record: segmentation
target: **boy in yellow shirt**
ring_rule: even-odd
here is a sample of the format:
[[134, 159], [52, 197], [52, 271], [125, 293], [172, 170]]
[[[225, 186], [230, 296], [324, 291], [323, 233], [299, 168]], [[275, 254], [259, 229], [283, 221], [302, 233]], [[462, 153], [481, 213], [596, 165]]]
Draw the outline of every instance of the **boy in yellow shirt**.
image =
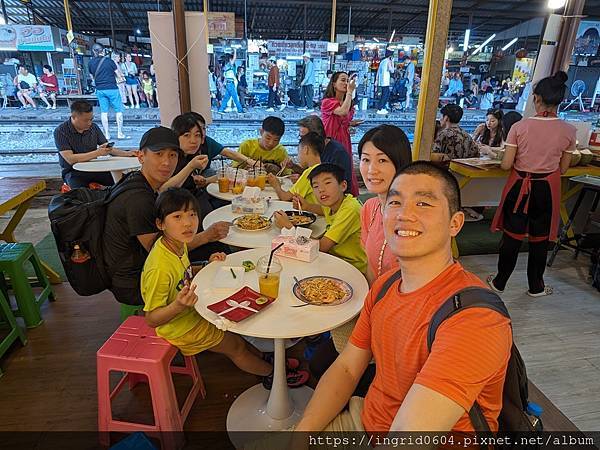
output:
[[289, 191], [283, 190], [279, 180], [275, 175], [271, 174], [267, 175], [267, 180], [274, 189], [279, 199], [285, 201], [291, 201], [296, 197], [301, 197], [307, 201], [301, 204], [307, 206], [302, 208], [317, 214], [323, 215], [323, 209], [317, 200], [309, 180], [309, 175], [314, 168], [321, 164], [321, 154], [324, 148], [324, 139], [316, 133], [310, 132], [300, 138], [298, 149], [298, 157], [299, 165], [304, 171]]
[[244, 163], [234, 162], [232, 167], [237, 167], [243, 164], [248, 168], [254, 166], [258, 167], [257, 161], [261, 160], [263, 166], [267, 171], [277, 173], [281, 167], [289, 161], [288, 154], [284, 146], [279, 143], [285, 131], [285, 127], [284, 123], [279, 117], [269, 116], [263, 120], [260, 132], [260, 138], [256, 139], [249, 139], [242, 142], [239, 148], [239, 153], [246, 158]]
[[[317, 200], [323, 208], [327, 227], [325, 234], [319, 241], [319, 250], [332, 254], [350, 263], [363, 273], [366, 273], [367, 262], [366, 255], [360, 240], [361, 226], [360, 215], [361, 205], [357, 199], [350, 194], [346, 194], [347, 184], [344, 178], [344, 171], [340, 166], [330, 163], [322, 163], [311, 170], [308, 177]], [[276, 211], [274, 217], [277, 225], [281, 227], [292, 228], [293, 226], [287, 215], [281, 211]]]

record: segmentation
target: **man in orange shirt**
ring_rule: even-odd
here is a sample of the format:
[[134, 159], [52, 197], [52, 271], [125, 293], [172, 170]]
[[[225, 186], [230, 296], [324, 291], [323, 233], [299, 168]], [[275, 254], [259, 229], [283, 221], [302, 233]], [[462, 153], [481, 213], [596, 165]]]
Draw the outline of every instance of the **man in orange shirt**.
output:
[[268, 79], [268, 87], [269, 91], [268, 98], [268, 105], [267, 112], [274, 112], [274, 106], [277, 105], [281, 111], [286, 106], [280, 102], [278, 94], [278, 88], [280, 81], [279, 69], [277, 65], [275, 57], [270, 57], [268, 61], [269, 70]]
[[[384, 208], [384, 229], [388, 247], [399, 259], [402, 278], [391, 285], [382, 299], [375, 304], [375, 298], [385, 282], [395, 271], [390, 271], [376, 281], [367, 297], [359, 319], [347, 346], [321, 379], [295, 431], [365, 431], [370, 434], [386, 434], [392, 431], [474, 431], [467, 413], [475, 402], [479, 404], [492, 431], [499, 429], [497, 419], [502, 406], [502, 391], [512, 343], [512, 334], [509, 320], [495, 311], [485, 308], [468, 308], [449, 318], [439, 326], [430, 353], [427, 348], [427, 330], [432, 317], [442, 304], [455, 293], [469, 286], [484, 287], [483, 283], [452, 259], [451, 238], [459, 233], [464, 223], [464, 216], [460, 208], [460, 193], [456, 178], [428, 162], [415, 162], [402, 170], [392, 183]], [[377, 372], [364, 401], [351, 395], [372, 358], [377, 362]], [[306, 444], [298, 439], [293, 448], [306, 448]], [[341, 411], [350, 399], [349, 411]]]

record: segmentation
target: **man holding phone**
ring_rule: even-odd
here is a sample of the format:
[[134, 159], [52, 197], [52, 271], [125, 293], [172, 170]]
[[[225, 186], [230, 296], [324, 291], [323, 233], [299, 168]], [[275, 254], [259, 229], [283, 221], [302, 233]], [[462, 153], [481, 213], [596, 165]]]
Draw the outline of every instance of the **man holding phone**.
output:
[[71, 188], [87, 187], [92, 183], [106, 186], [114, 184], [113, 178], [109, 172], [82, 172], [74, 169], [73, 165], [80, 162], [86, 162], [101, 156], [111, 155], [116, 156], [135, 156], [133, 152], [122, 151], [114, 147], [114, 142], [108, 142], [101, 130], [93, 121], [93, 109], [91, 104], [85, 101], [74, 101], [71, 106], [71, 117], [54, 130], [55, 144], [59, 153], [59, 162], [61, 166], [63, 181]]

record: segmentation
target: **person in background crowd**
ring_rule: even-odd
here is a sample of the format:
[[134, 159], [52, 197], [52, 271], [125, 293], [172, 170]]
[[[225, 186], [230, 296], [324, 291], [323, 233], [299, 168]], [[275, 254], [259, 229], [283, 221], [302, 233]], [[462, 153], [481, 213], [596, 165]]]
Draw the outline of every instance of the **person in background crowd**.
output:
[[470, 88], [474, 96], [477, 97], [479, 96], [479, 85], [477, 79], [472, 79], [471, 84], [471, 88]]
[[248, 86], [246, 78], [245, 69], [243, 66], [237, 67], [237, 78], [238, 80], [237, 91], [242, 107], [245, 108], [247, 107], [246, 100]]
[[502, 120], [503, 124], [503, 140], [506, 141], [509, 132], [513, 125], [521, 120], [523, 117], [521, 114], [515, 111], [510, 111], [505, 114], [504, 115]]
[[[128, 174], [120, 181], [124, 186], [124, 191], [109, 203], [106, 209], [106, 217], [102, 242], [106, 268], [111, 280], [111, 291], [118, 302], [133, 305], [144, 305], [140, 285], [140, 277], [147, 256], [158, 236], [156, 220], [155, 201], [160, 188], [172, 175], [177, 164], [180, 151], [178, 140], [173, 131], [165, 127], [153, 127], [142, 136], [140, 143], [140, 154], [141, 170]], [[213, 226], [203, 232], [197, 233], [188, 245], [189, 250], [201, 248], [205, 244], [223, 239], [229, 233], [229, 227]]]
[[395, 68], [392, 58], [393, 52], [389, 50], [385, 50], [385, 57], [381, 60], [377, 71], [376, 80], [376, 85], [380, 88], [381, 94], [377, 114], [384, 115], [389, 113], [386, 108], [388, 103], [390, 94], [391, 76], [394, 72]]
[[495, 100], [493, 87], [489, 84], [484, 91], [482, 87], [482, 92], [485, 92], [484, 93], [481, 98], [480, 105], [479, 109], [484, 110], [488, 110], [492, 108]]
[[484, 93], [486, 92], [488, 87], [493, 87], [492, 85], [491, 78], [492, 77], [488, 76], [482, 81], [481, 86], [481, 92]]
[[404, 57], [405, 67], [405, 79], [407, 80], [406, 87], [406, 97], [405, 110], [410, 109], [411, 107], [411, 102], [414, 84], [415, 82], [415, 65], [412, 61], [411, 57], [408, 55]]
[[463, 115], [463, 109], [459, 106], [455, 104], [446, 104], [440, 111], [442, 117], [441, 122], [442, 129], [438, 134], [433, 146], [431, 157], [431, 161], [442, 161], [456, 159], [477, 157], [479, 154], [479, 148], [470, 135], [458, 125]]
[[234, 47], [233, 51], [233, 55], [229, 54], [226, 54], [223, 66], [223, 74], [225, 86], [224, 85], [225, 93], [224, 98], [218, 111], [220, 113], [224, 113], [230, 99], [232, 99], [237, 109], [238, 113], [243, 113], [244, 111], [239, 99], [236, 86], [237, 81], [236, 76], [235, 62], [236, 60], [236, 50]]
[[27, 66], [21, 65], [18, 70], [18, 73], [14, 80], [14, 83], [17, 89], [17, 96], [22, 104], [21, 110], [27, 108], [30, 106], [34, 109], [38, 108], [32, 97], [37, 87], [37, 79], [35, 75], [29, 72]]
[[267, 112], [274, 112], [274, 106], [278, 106], [280, 110], [284, 110], [285, 105], [281, 103], [278, 93], [278, 89], [280, 82], [280, 74], [279, 69], [276, 63], [276, 58], [273, 56], [269, 58], [268, 63], [269, 70], [268, 77], [268, 88], [269, 90], [267, 108]]
[[138, 93], [138, 77], [137, 79], [138, 72], [137, 65], [132, 61], [132, 57], [130, 53], [125, 54], [125, 60], [121, 67], [121, 72], [125, 75], [126, 81], [126, 87], [128, 95], [129, 101], [131, 107], [139, 109], [140, 105], [140, 101]]
[[472, 90], [468, 89], [465, 93], [464, 102], [464, 107], [470, 109], [475, 109], [478, 105], [478, 100], [476, 96], [474, 94]]
[[441, 84], [441, 91], [442, 95], [446, 96], [446, 93], [448, 89], [450, 81], [450, 76], [448, 71], [446, 71], [442, 77]]
[[61, 167], [63, 181], [71, 188], [87, 187], [92, 183], [107, 186], [114, 184], [112, 176], [109, 172], [82, 172], [75, 170], [72, 166], [77, 163], [89, 161], [100, 156], [112, 155], [117, 156], [134, 156], [132, 152], [123, 151], [111, 146], [98, 126], [93, 123], [93, 110], [92, 105], [84, 101], [79, 100], [73, 102], [71, 106], [71, 117], [54, 130], [54, 138], [56, 147], [59, 153], [59, 163]]
[[314, 95], [315, 73], [314, 63], [311, 59], [311, 54], [308, 52], [306, 52], [302, 55], [304, 63], [304, 75], [301, 84], [303, 103], [303, 107], [297, 109], [309, 112], [314, 112], [313, 101]]
[[445, 94], [448, 97], [455, 97], [457, 102], [463, 97], [464, 93], [464, 86], [459, 72], [456, 72], [452, 78], [449, 83], [448, 89]]
[[152, 108], [154, 105], [153, 96], [154, 98], [154, 89], [153, 82], [149, 75], [147, 71], [142, 71], [142, 78], [141, 82], [143, 91], [147, 102], [148, 108]]
[[123, 107], [116, 81], [118, 74], [118, 68], [113, 60], [104, 56], [104, 49], [101, 45], [96, 43], [92, 47], [93, 58], [89, 62], [88, 69], [95, 82], [96, 92], [101, 112], [101, 119], [105, 138], [110, 140], [108, 116], [110, 106], [112, 106], [115, 112], [118, 133], [117, 138], [122, 139], [127, 138], [123, 132]]
[[125, 109], [128, 109], [127, 102], [128, 101], [127, 96], [126, 79], [121, 69], [121, 55], [116, 52], [112, 52], [111, 58], [115, 63], [117, 67], [117, 71], [115, 72], [116, 76], [116, 81], [119, 92], [121, 96], [121, 100]]
[[[56, 96], [59, 90], [58, 87], [58, 80], [56, 76], [53, 72], [52, 67], [48, 65], [43, 65], [43, 74], [40, 79], [40, 85], [43, 86], [43, 90], [40, 92], [40, 96], [46, 104], [46, 109], [56, 109]], [[52, 107], [47, 99], [49, 97], [52, 102]]]
[[325, 145], [324, 149], [321, 154], [321, 161], [324, 162], [336, 164], [344, 169], [344, 177], [349, 187], [349, 192], [357, 198], [359, 194], [357, 185], [353, 186], [352, 181], [352, 175], [354, 170], [352, 161], [344, 147], [341, 143], [329, 137], [327, 137], [323, 123], [319, 117], [315, 115], [309, 115], [298, 121], [299, 133], [299, 138], [311, 132], [317, 133], [324, 141]]
[[503, 112], [500, 110], [491, 109], [487, 111], [485, 123], [479, 125], [476, 129], [473, 135], [473, 139], [479, 146], [479, 150], [481, 155], [496, 157], [496, 152], [504, 148]]
[[559, 70], [554, 76], [545, 78], [538, 82], [533, 91], [533, 96], [536, 116], [523, 119], [512, 126], [506, 140], [506, 147], [501, 165], [502, 169], [511, 171], [492, 224], [492, 231], [503, 231], [500, 247], [497, 273], [486, 278], [489, 285], [495, 292], [503, 292], [516, 264], [522, 241], [528, 237], [529, 248], [527, 271], [529, 289], [526, 294], [532, 297], [539, 297], [553, 294], [552, 287], [545, 285], [543, 278], [549, 242], [557, 239], [560, 220], [561, 176], [568, 170], [573, 152], [576, 148], [576, 127], [557, 118], [558, 107], [565, 98], [567, 74]]
[[[437, 331], [431, 351], [427, 346], [427, 331], [434, 314], [446, 300], [462, 289], [470, 287], [483, 287], [483, 283], [473, 274], [466, 271], [452, 256], [451, 239], [459, 233], [464, 223], [460, 205], [460, 191], [456, 179], [448, 172], [428, 162], [420, 161], [406, 166], [393, 181], [387, 194], [383, 213], [384, 233], [390, 250], [398, 259], [402, 277], [398, 277], [384, 293], [382, 300], [375, 301], [384, 284], [396, 271], [390, 271], [375, 282], [366, 299], [356, 326], [346, 347], [320, 380], [306, 409], [292, 436], [293, 442], [279, 447], [296, 450], [308, 449], [306, 434], [321, 431], [350, 432], [364, 432], [374, 435], [386, 436], [388, 432], [421, 432], [428, 429], [443, 432], [472, 433], [474, 428], [468, 415], [472, 405], [477, 402], [491, 431], [498, 431], [498, 419], [502, 406], [502, 392], [512, 345], [511, 321], [496, 311], [482, 308], [471, 308], [449, 317]], [[352, 394], [372, 359], [377, 364], [377, 372], [364, 400]], [[339, 434], [344, 438], [351, 438], [349, 434]]]
[[217, 93], [217, 84], [213, 66], [209, 66], [208, 71], [209, 89], [211, 100], [211, 108], [217, 106], [218, 106]]
[[[341, 143], [344, 147], [349, 156], [351, 162], [353, 163], [352, 148], [349, 131], [355, 111], [352, 105], [352, 95], [356, 88], [355, 79], [348, 80], [348, 74], [345, 72], [335, 72], [332, 76], [321, 104], [321, 117], [325, 130], [327, 136]], [[355, 173], [352, 170], [352, 183], [350, 187], [351, 192], [358, 192], [358, 181]]]
[[502, 91], [511, 91], [513, 86], [512, 80], [510, 76], [507, 76], [503, 82], [501, 87]]

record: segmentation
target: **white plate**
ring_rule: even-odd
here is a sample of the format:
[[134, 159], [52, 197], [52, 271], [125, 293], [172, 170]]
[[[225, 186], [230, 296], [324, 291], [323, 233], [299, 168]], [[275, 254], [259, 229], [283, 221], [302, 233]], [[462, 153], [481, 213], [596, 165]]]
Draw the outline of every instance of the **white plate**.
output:
[[[241, 288], [244, 282], [244, 277], [245, 271], [244, 267], [238, 266], [223, 266], [218, 268], [212, 283], [212, 287], [218, 289], [237, 289]], [[236, 274], [236, 278], [233, 277], [231, 270]]]

